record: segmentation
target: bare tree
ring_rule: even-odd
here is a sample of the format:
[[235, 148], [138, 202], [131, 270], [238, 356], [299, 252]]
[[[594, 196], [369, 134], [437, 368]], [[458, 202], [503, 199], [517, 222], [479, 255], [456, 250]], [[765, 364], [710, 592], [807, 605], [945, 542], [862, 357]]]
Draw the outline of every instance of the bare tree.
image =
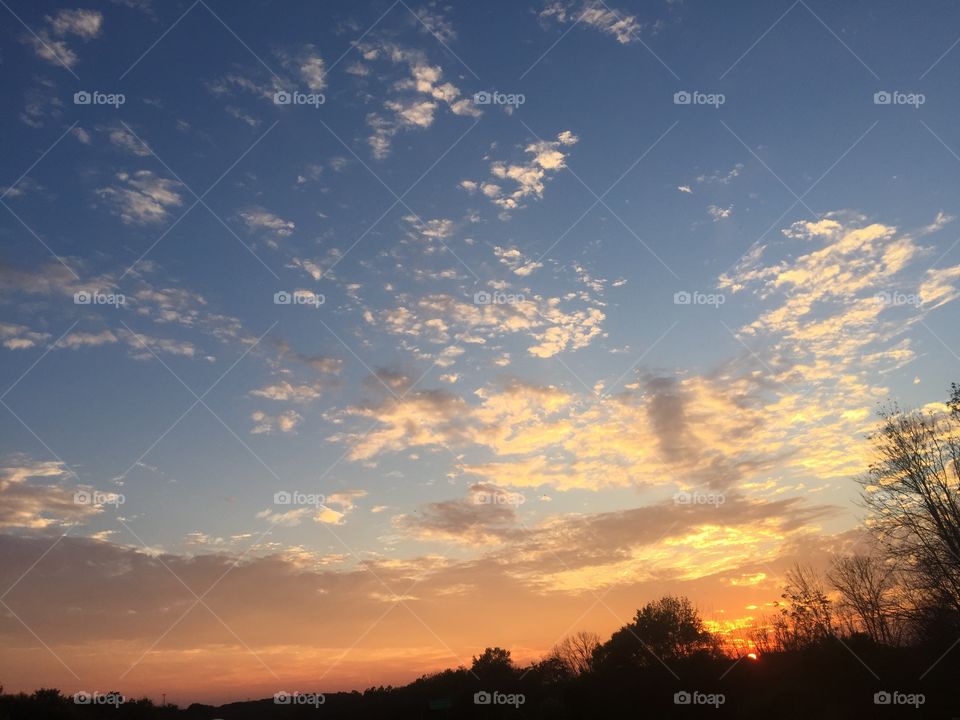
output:
[[813, 568], [797, 564], [786, 575], [787, 583], [781, 596], [784, 601], [780, 616], [774, 623], [774, 634], [777, 644], [784, 649], [791, 650], [814, 644], [834, 634], [833, 619], [831, 603], [825, 592], [821, 578]]
[[599, 634], [587, 631], [580, 631], [572, 635], [566, 637], [559, 643], [555, 647], [552, 654], [563, 663], [572, 675], [581, 675], [591, 670], [594, 651], [601, 643]]
[[837, 604], [839, 612], [849, 618], [850, 630], [865, 633], [877, 643], [898, 644], [902, 638], [901, 606], [898, 596], [898, 577], [893, 564], [875, 556], [854, 555], [836, 557], [828, 574], [828, 579], [841, 595]]
[[868, 523], [876, 530], [886, 549], [908, 573], [912, 584], [922, 592], [929, 606], [960, 617], [960, 442], [957, 432], [960, 427], [960, 389], [954, 384], [948, 412], [905, 412], [894, 406], [881, 411], [881, 429], [871, 437], [878, 456], [861, 482], [864, 502], [873, 513]]

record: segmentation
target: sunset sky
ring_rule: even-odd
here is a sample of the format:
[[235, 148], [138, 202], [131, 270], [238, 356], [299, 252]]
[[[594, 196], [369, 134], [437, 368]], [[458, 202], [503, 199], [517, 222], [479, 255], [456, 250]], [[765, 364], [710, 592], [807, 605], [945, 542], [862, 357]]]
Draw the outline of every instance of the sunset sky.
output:
[[116, 0], [83, 4], [2, 0], [0, 50], [4, 104], [0, 130], [0, 683], [7, 689], [117, 690], [185, 703], [263, 697], [279, 690], [363, 689], [466, 663], [488, 645], [504, 645], [521, 663], [540, 657], [565, 635], [584, 628], [608, 636], [645, 603], [666, 593], [687, 594], [715, 629], [728, 632], [772, 613], [785, 568], [865, 546], [854, 478], [866, 468], [877, 404], [892, 398], [912, 408], [942, 401], [960, 374], [960, 207], [959, 6], [931, 1], [923, 14], [892, 3], [633, 1], [231, 3], [224, 0]]

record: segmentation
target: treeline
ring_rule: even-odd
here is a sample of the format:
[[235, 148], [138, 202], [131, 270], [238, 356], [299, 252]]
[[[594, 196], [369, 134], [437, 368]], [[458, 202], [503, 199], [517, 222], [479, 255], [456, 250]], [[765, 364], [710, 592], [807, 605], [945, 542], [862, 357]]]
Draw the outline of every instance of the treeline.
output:
[[837, 556], [822, 572], [800, 564], [789, 570], [779, 603], [750, 627], [722, 635], [710, 632], [688, 598], [668, 596], [642, 606], [631, 620], [604, 641], [596, 633], [580, 632], [563, 639], [544, 659], [522, 666], [513, 662], [509, 650], [489, 647], [467, 666], [425, 676], [403, 687], [382, 687], [310, 698], [284, 697], [219, 706], [159, 707], [145, 699], [112, 704], [78, 703], [56, 690], [42, 689], [30, 695], [0, 695], [0, 720], [32, 719], [155, 718], [249, 720], [256, 718], [556, 718], [774, 718], [950, 717], [960, 715], [960, 471], [960, 387], [955, 384], [945, 405], [910, 413], [893, 406], [881, 409], [879, 429], [870, 438], [876, 456], [860, 482], [868, 536], [861, 553]]

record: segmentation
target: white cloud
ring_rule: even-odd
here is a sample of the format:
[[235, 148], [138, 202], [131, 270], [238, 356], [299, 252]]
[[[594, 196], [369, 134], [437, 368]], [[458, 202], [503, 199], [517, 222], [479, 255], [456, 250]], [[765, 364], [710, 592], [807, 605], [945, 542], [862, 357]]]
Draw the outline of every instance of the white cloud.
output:
[[54, 17], [46, 16], [47, 27], [39, 30], [35, 35], [26, 36], [37, 56], [52, 64], [65, 66], [72, 69], [77, 63], [79, 59], [77, 55], [67, 44], [63, 38], [69, 35], [74, 35], [84, 40], [89, 40], [98, 36], [101, 31], [103, 18], [100, 12], [91, 10], [76, 9], [72, 10], [60, 10]]
[[[546, 180], [553, 174], [564, 168], [567, 155], [564, 149], [578, 142], [578, 137], [568, 130], [559, 133], [555, 141], [539, 141], [530, 144], [523, 150], [532, 156], [525, 164], [512, 164], [501, 161], [491, 162], [490, 170], [492, 177], [498, 181], [512, 181], [517, 187], [511, 192], [504, 192], [500, 183], [484, 182], [479, 185], [481, 191], [497, 205], [507, 211], [523, 207], [522, 202], [527, 197], [542, 198]], [[460, 187], [468, 191], [474, 191], [478, 186], [477, 182], [469, 180], [460, 182]]]
[[729, 218], [732, 214], [733, 207], [732, 205], [726, 208], [723, 208], [712, 204], [706, 209], [715, 222]]
[[272, 417], [261, 411], [256, 411], [251, 414], [251, 419], [257, 424], [250, 430], [251, 434], [272, 434], [276, 431], [287, 433], [293, 432], [302, 418], [300, 414], [291, 410]]
[[603, 33], [614, 37], [621, 44], [626, 44], [637, 40], [643, 27], [635, 16], [623, 14], [604, 4], [597, 4], [589, 0], [574, 2], [570, 0], [560, 0], [548, 4], [540, 14], [541, 18], [550, 19], [563, 24], [576, 23], [586, 27], [590, 27]]
[[124, 223], [140, 225], [152, 224], [165, 221], [169, 217], [168, 209], [182, 205], [182, 199], [177, 190], [181, 185], [177, 181], [156, 176], [151, 171], [141, 170], [131, 174], [124, 172], [119, 173], [115, 176], [121, 184], [97, 189], [97, 194], [112, 204]]
[[543, 267], [542, 263], [534, 261], [525, 256], [516, 248], [503, 248], [497, 245], [494, 249], [494, 254], [499, 258], [500, 262], [510, 268], [513, 273], [519, 276], [524, 277], [528, 276], [538, 269]]
[[32, 331], [28, 328], [22, 325], [0, 322], [0, 340], [5, 348], [13, 350], [29, 349], [46, 340], [50, 337], [49, 333], [38, 332]]
[[113, 145], [125, 151], [137, 156], [143, 157], [152, 155], [151, 149], [143, 142], [123, 126], [118, 126], [107, 130], [110, 141]]
[[240, 217], [249, 230], [262, 232], [268, 239], [268, 243], [273, 247], [277, 246], [276, 240], [286, 238], [292, 235], [296, 227], [294, 221], [286, 220], [260, 207], [252, 207], [240, 212]]

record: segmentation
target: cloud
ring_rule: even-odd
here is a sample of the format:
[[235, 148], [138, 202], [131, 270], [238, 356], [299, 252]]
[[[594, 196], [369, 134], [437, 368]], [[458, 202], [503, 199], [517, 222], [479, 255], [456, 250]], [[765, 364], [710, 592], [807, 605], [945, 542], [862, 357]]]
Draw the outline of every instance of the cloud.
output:
[[437, 110], [445, 105], [454, 115], [479, 117], [482, 113], [469, 98], [463, 98], [458, 87], [444, 80], [441, 66], [431, 65], [422, 51], [407, 49], [391, 43], [377, 44], [367, 42], [358, 44], [358, 50], [369, 60], [383, 59], [395, 65], [405, 66], [410, 74], [393, 83], [388, 90], [389, 94], [382, 106], [392, 114], [387, 117], [378, 112], [370, 112], [365, 120], [373, 133], [367, 139], [375, 159], [384, 159], [390, 154], [393, 137], [402, 130], [422, 130], [432, 126]]
[[251, 414], [251, 419], [256, 423], [251, 430], [251, 434], [272, 434], [277, 431], [284, 433], [288, 433], [293, 432], [302, 419], [301, 415], [295, 411], [291, 410], [274, 416], [268, 415], [261, 411], [256, 411]]
[[73, 35], [85, 40], [89, 40], [100, 35], [103, 17], [99, 11], [79, 9], [62, 9], [54, 17], [46, 16], [46, 27], [40, 30], [34, 35], [26, 36], [26, 40], [31, 44], [37, 56], [53, 65], [62, 65], [71, 69], [76, 65], [79, 59], [63, 38]]
[[[565, 167], [566, 153], [563, 149], [578, 142], [578, 137], [568, 130], [559, 133], [555, 141], [537, 141], [526, 146], [524, 152], [532, 156], [526, 163], [513, 164], [502, 161], [493, 161], [490, 166], [491, 177], [498, 182], [480, 182], [469, 180], [461, 181], [460, 187], [472, 192], [478, 188], [495, 204], [507, 211], [522, 208], [524, 199], [531, 197], [538, 199], [542, 198], [546, 181], [554, 174]], [[501, 183], [510, 182], [516, 186], [512, 192], [505, 192]]]
[[326, 72], [324, 60], [319, 55], [314, 52], [314, 47], [308, 44], [304, 49], [297, 61], [298, 65], [299, 76], [306, 84], [309, 89], [314, 92], [318, 92], [324, 90], [326, 86]]
[[442, 42], [446, 44], [452, 43], [457, 37], [456, 32], [450, 20], [437, 7], [435, 2], [430, 4], [416, 8], [415, 13], [419, 19], [418, 25], [418, 29], [425, 33], [429, 33], [433, 35]]
[[32, 331], [27, 327], [17, 324], [0, 322], [0, 340], [5, 348], [12, 350], [17, 350], [28, 349], [34, 347], [39, 343], [49, 339], [50, 333]]
[[105, 130], [108, 134], [111, 143], [122, 150], [136, 156], [145, 157], [152, 155], [151, 149], [125, 127], [120, 125]]
[[63, 463], [56, 461], [39, 462], [24, 456], [13, 456], [0, 469], [0, 528], [18, 528], [38, 530], [56, 526], [65, 526], [78, 523], [102, 511], [94, 504], [76, 502], [74, 493], [82, 488], [77, 485], [64, 485], [64, 479], [76, 477]]
[[743, 163], [736, 163], [728, 172], [724, 173], [718, 172], [708, 175], [703, 173], [695, 179], [699, 183], [727, 185], [740, 175], [744, 167]]
[[97, 37], [100, 33], [103, 18], [100, 12], [90, 10], [77, 9], [73, 10], [60, 10], [56, 16], [47, 18], [52, 32], [56, 35], [61, 36], [73, 34], [85, 39]]
[[497, 245], [494, 249], [494, 254], [499, 258], [500, 262], [510, 268], [513, 273], [521, 277], [526, 277], [533, 273], [534, 271], [543, 267], [542, 263], [536, 262], [526, 257], [517, 248], [503, 248]]
[[397, 529], [420, 540], [480, 546], [502, 543], [520, 538], [526, 533], [519, 525], [515, 507], [518, 494], [508, 493], [497, 487], [480, 484], [474, 484], [466, 498], [432, 503], [421, 506], [415, 513], [395, 516], [393, 523]]
[[320, 398], [324, 389], [324, 384], [319, 382], [307, 383], [295, 385], [287, 381], [282, 381], [249, 392], [254, 396], [277, 401], [290, 401], [298, 403], [305, 403]]
[[196, 347], [190, 342], [152, 336], [143, 332], [135, 333], [124, 328], [116, 333], [129, 347], [129, 354], [132, 359], [144, 361], [156, 360], [156, 355], [165, 354], [191, 358], [197, 355]]
[[97, 195], [109, 202], [125, 224], [134, 225], [145, 225], [163, 222], [169, 218], [169, 209], [182, 205], [182, 197], [178, 192], [181, 184], [174, 180], [158, 177], [152, 171], [142, 170], [132, 173], [122, 172], [115, 175], [120, 184], [97, 189]]
[[403, 302], [397, 308], [384, 310], [375, 315], [371, 314], [368, 321], [383, 326], [388, 332], [420, 339], [436, 344], [447, 343], [451, 340], [473, 344], [484, 344], [501, 336], [524, 333], [534, 342], [528, 348], [529, 354], [542, 358], [551, 357], [559, 352], [584, 348], [603, 334], [602, 324], [606, 316], [600, 308], [592, 307], [569, 311], [562, 310], [560, 299], [518, 295], [513, 302], [481, 304], [469, 303], [446, 294], [431, 294], [416, 300], [401, 298]]
[[98, 333], [78, 332], [72, 332], [56, 341], [55, 348], [70, 349], [77, 349], [87, 347], [96, 347], [101, 345], [118, 343], [118, 339], [114, 333], [109, 330], [104, 330]]
[[946, 268], [927, 270], [919, 289], [919, 296], [924, 305], [931, 309], [939, 307], [960, 297], [960, 290], [958, 286], [960, 282], [960, 265]]
[[539, 13], [542, 19], [552, 20], [561, 24], [576, 23], [586, 27], [590, 27], [603, 33], [614, 37], [621, 44], [628, 44], [638, 39], [643, 26], [633, 15], [624, 15], [604, 4], [597, 4], [589, 0], [574, 1], [570, 0], [563, 0], [556, 2], [551, 2]]
[[722, 220], [727, 219], [732, 215], [733, 207], [732, 205], [726, 208], [723, 208], [712, 204], [706, 209], [715, 222]]
[[253, 207], [244, 210], [239, 213], [241, 219], [250, 231], [262, 234], [266, 239], [267, 244], [271, 247], [275, 248], [279, 246], [278, 240], [290, 237], [296, 229], [296, 224], [292, 221], [284, 219], [260, 207]]

